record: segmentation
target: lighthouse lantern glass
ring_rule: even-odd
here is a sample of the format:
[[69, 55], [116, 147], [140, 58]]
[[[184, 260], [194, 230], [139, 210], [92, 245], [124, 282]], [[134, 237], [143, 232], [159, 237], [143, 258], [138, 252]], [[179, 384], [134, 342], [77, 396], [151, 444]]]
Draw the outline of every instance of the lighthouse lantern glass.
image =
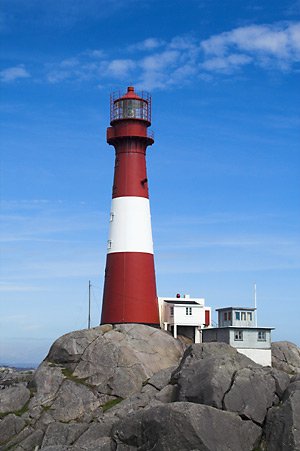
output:
[[143, 119], [148, 120], [148, 113], [147, 102], [142, 100], [129, 99], [119, 100], [115, 101], [114, 106], [114, 110], [113, 119], [134, 118]]

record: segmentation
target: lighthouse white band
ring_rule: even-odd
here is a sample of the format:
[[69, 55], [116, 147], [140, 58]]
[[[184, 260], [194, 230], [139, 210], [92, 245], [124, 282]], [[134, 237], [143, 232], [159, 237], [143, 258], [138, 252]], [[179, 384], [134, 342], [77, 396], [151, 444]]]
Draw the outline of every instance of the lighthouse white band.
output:
[[141, 252], [153, 254], [153, 247], [149, 199], [141, 197], [128, 196], [126, 197], [120, 197], [112, 199], [110, 218], [110, 223], [107, 253], [124, 252]]

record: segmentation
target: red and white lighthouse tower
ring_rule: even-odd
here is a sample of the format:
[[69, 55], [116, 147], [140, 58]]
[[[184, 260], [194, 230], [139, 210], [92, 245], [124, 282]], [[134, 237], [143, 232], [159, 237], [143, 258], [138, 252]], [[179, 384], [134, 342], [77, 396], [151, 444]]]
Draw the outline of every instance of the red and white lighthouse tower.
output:
[[128, 87], [127, 93], [116, 92], [111, 95], [110, 112], [111, 127], [107, 128], [107, 142], [115, 147], [115, 166], [110, 219], [102, 310], [101, 324], [113, 323], [140, 323], [159, 326], [159, 319], [154, 266], [153, 248], [146, 165], [146, 147], [154, 143], [153, 134], [148, 128], [151, 124], [151, 99], [150, 94], [145, 92], [135, 93], [133, 87]]

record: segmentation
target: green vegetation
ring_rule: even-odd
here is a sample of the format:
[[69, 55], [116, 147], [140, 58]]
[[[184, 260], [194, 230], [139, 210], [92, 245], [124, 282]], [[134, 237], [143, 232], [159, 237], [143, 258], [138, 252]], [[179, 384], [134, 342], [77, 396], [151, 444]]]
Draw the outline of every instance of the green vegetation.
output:
[[111, 408], [118, 404], [122, 401], [123, 401], [123, 398], [119, 398], [109, 401], [106, 403], [102, 405], [101, 406], [103, 410], [103, 413], [110, 409]]
[[51, 409], [51, 406], [47, 406], [41, 405], [42, 409], [45, 411], [47, 411]]
[[73, 382], [81, 384], [86, 386], [91, 389], [94, 389], [95, 387], [95, 386], [86, 382], [85, 379], [81, 379], [76, 377], [77, 376], [73, 376], [73, 371], [70, 370], [66, 368], [65, 367], [62, 371], [63, 375], [69, 380]]
[[29, 402], [28, 400], [27, 402], [23, 407], [22, 409], [17, 411], [13, 411], [2, 413], [0, 413], [0, 419], [2, 419], [9, 414], [13, 414], [17, 416], [21, 416], [22, 415], [28, 410]]

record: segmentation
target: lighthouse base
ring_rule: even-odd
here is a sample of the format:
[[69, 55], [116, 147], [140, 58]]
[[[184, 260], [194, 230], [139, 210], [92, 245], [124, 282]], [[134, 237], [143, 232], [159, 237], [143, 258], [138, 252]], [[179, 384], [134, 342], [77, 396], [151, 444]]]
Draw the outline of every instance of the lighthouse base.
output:
[[138, 252], [117, 252], [108, 254], [106, 265], [101, 324], [140, 323], [158, 327], [160, 322], [159, 321], [158, 305], [156, 291], [154, 261], [153, 254]]

